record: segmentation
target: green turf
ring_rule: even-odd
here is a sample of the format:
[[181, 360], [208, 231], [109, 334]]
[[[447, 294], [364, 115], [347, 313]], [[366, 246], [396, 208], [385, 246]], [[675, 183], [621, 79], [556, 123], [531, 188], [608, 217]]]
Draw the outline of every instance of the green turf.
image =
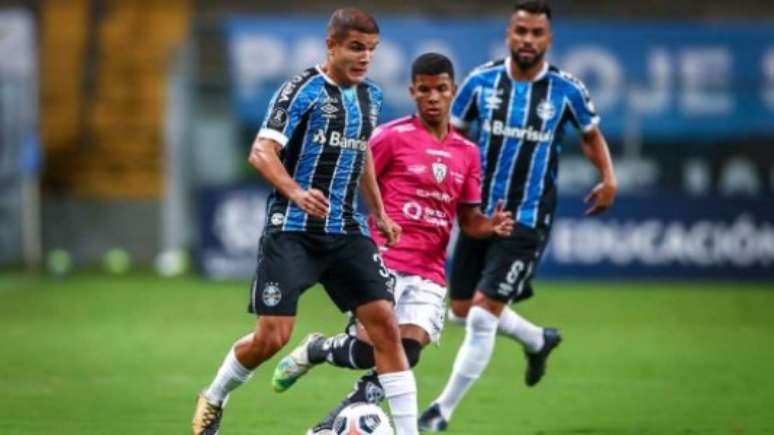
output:
[[[522, 382], [524, 361], [515, 343], [499, 338], [492, 363], [456, 412], [449, 434], [774, 434], [774, 285], [655, 283], [582, 284], [563, 282], [540, 284], [539, 297], [519, 307], [530, 319], [562, 328], [566, 340], [550, 361], [548, 377], [537, 388], [527, 389]], [[213, 283], [192, 279], [165, 280], [139, 275], [118, 278], [95, 275], [83, 275], [56, 281], [0, 271], [0, 434], [187, 434], [196, 392], [211, 379], [232, 341], [253, 327], [254, 319], [245, 312], [247, 292], [246, 283]], [[251, 382], [233, 394], [222, 428], [225, 435], [250, 434], [299, 435], [350, 389], [355, 373], [324, 367], [314, 371], [286, 394], [272, 393], [269, 380], [275, 359], [260, 369]], [[428, 348], [417, 371], [420, 407], [426, 405], [443, 387], [463, 332], [459, 326], [448, 326], [440, 348]], [[317, 288], [303, 298], [293, 344], [309, 331], [339, 332], [343, 319]]]

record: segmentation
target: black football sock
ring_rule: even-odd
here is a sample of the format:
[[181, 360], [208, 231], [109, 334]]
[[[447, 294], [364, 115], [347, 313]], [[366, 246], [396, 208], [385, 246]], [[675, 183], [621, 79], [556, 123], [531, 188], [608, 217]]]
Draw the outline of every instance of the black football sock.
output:
[[322, 347], [323, 352], [312, 352], [310, 348], [310, 361], [314, 363], [319, 356], [324, 353], [323, 359], [327, 361], [334, 366], [355, 369], [369, 369], [374, 367], [374, 354], [372, 346], [367, 343], [349, 335], [343, 333], [329, 338], [323, 342]]

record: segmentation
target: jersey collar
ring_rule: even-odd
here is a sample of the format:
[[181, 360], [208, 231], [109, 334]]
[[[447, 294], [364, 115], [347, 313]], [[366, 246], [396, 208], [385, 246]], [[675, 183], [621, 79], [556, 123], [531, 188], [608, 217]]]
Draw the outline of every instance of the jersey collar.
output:
[[412, 120], [415, 127], [419, 130], [423, 131], [423, 133], [432, 139], [435, 143], [440, 144], [446, 144], [451, 139], [454, 132], [454, 128], [449, 121], [447, 134], [441, 139], [436, 138], [426, 127], [423, 123], [418, 113], [412, 114]]
[[315, 66], [315, 67], [319, 73], [327, 83], [333, 86], [337, 87], [341, 89], [351, 89], [355, 87], [355, 85], [348, 87], [341, 86], [341, 85], [337, 83], [329, 76], [323, 71], [322, 67], [323, 66], [319, 64]]
[[[538, 81], [545, 77], [549, 69], [549, 63], [544, 61], [542, 70], [530, 81], [534, 82]], [[516, 81], [521, 81], [516, 79], [512, 75], [512, 69], [511, 71], [512, 63], [512, 57], [508, 56], [505, 63], [506, 69], [507, 74], [510, 79]]]

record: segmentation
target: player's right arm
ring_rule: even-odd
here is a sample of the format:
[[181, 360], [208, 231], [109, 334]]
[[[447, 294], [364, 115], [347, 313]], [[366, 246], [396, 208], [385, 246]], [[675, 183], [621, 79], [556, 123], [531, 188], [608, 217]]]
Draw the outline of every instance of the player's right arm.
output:
[[476, 119], [478, 115], [477, 99], [480, 88], [475, 70], [468, 76], [460, 87], [453, 101], [450, 111], [451, 122], [454, 127], [461, 131], [467, 131], [470, 123]]
[[275, 94], [270, 103], [261, 127], [251, 149], [248, 161], [278, 192], [293, 202], [306, 213], [317, 218], [325, 218], [329, 209], [328, 200], [321, 191], [313, 188], [306, 190], [299, 185], [289, 174], [279, 158], [280, 150], [286, 146], [304, 116], [315, 102], [318, 92], [308, 86], [312, 84], [314, 75], [311, 69], [294, 77], [283, 85]]
[[377, 129], [374, 133], [370, 141], [367, 149], [363, 175], [361, 181], [360, 189], [364, 199], [372, 214], [377, 227], [387, 240], [387, 245], [391, 246], [397, 243], [400, 237], [401, 231], [401, 227], [390, 218], [386, 213], [382, 199], [381, 192], [377, 180], [377, 176], [383, 173], [388, 165], [391, 158], [391, 147], [385, 141], [386, 133], [381, 129]]
[[279, 143], [271, 139], [263, 138], [259, 136], [255, 141], [250, 152], [249, 163], [272, 185], [283, 195], [295, 203], [304, 211], [310, 215], [319, 218], [325, 218], [328, 212], [329, 206], [328, 200], [322, 192], [314, 188], [305, 190], [290, 176], [278, 157], [281, 147]]

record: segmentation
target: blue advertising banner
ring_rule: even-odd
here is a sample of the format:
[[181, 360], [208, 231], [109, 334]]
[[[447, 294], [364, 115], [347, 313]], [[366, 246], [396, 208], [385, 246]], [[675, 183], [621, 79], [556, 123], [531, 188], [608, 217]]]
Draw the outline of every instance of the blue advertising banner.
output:
[[[579, 277], [584, 278], [675, 278], [774, 279], [774, 199], [737, 199], [660, 194], [649, 196], [621, 196], [611, 210], [599, 217], [583, 217], [585, 206], [579, 197], [563, 197], [555, 219], [551, 238], [537, 275], [542, 278]], [[248, 278], [254, 273], [258, 242], [264, 224], [267, 190], [261, 185], [242, 185], [233, 187], [206, 189], [198, 193], [201, 244], [198, 257], [204, 275], [214, 278]]]
[[540, 270], [540, 277], [569, 277], [686, 278], [774, 279], [774, 198], [739, 198], [693, 197], [682, 195], [655, 194], [647, 196], [624, 196], [617, 199], [613, 208], [598, 217], [583, 216], [585, 206], [579, 198], [563, 198], [560, 202], [549, 245], [545, 253]]
[[234, 186], [203, 189], [197, 193], [197, 202], [199, 222], [199, 248], [197, 252], [197, 258], [200, 269], [208, 278], [219, 279], [250, 278], [255, 270], [259, 238], [262, 232], [265, 218], [265, 209], [269, 191], [264, 186], [245, 184]]
[[[774, 24], [711, 24], [671, 21], [556, 20], [554, 24], [554, 45], [550, 54], [550, 61], [585, 81], [602, 117], [605, 132], [613, 138], [628, 134], [640, 134], [648, 140], [707, 140], [774, 133], [774, 41]], [[506, 54], [504, 35], [506, 22], [504, 17], [458, 19], [380, 16], [382, 41], [377, 52], [370, 77], [384, 89], [386, 99], [381, 121], [405, 115], [414, 109], [407, 92], [410, 64], [418, 54], [429, 51], [443, 52], [454, 61], [460, 81], [475, 66]], [[327, 16], [302, 17], [278, 16], [232, 18], [225, 23], [229, 46], [235, 106], [243, 121], [257, 124], [262, 118], [270, 97], [282, 82], [306, 68], [324, 60], [324, 39]]]

